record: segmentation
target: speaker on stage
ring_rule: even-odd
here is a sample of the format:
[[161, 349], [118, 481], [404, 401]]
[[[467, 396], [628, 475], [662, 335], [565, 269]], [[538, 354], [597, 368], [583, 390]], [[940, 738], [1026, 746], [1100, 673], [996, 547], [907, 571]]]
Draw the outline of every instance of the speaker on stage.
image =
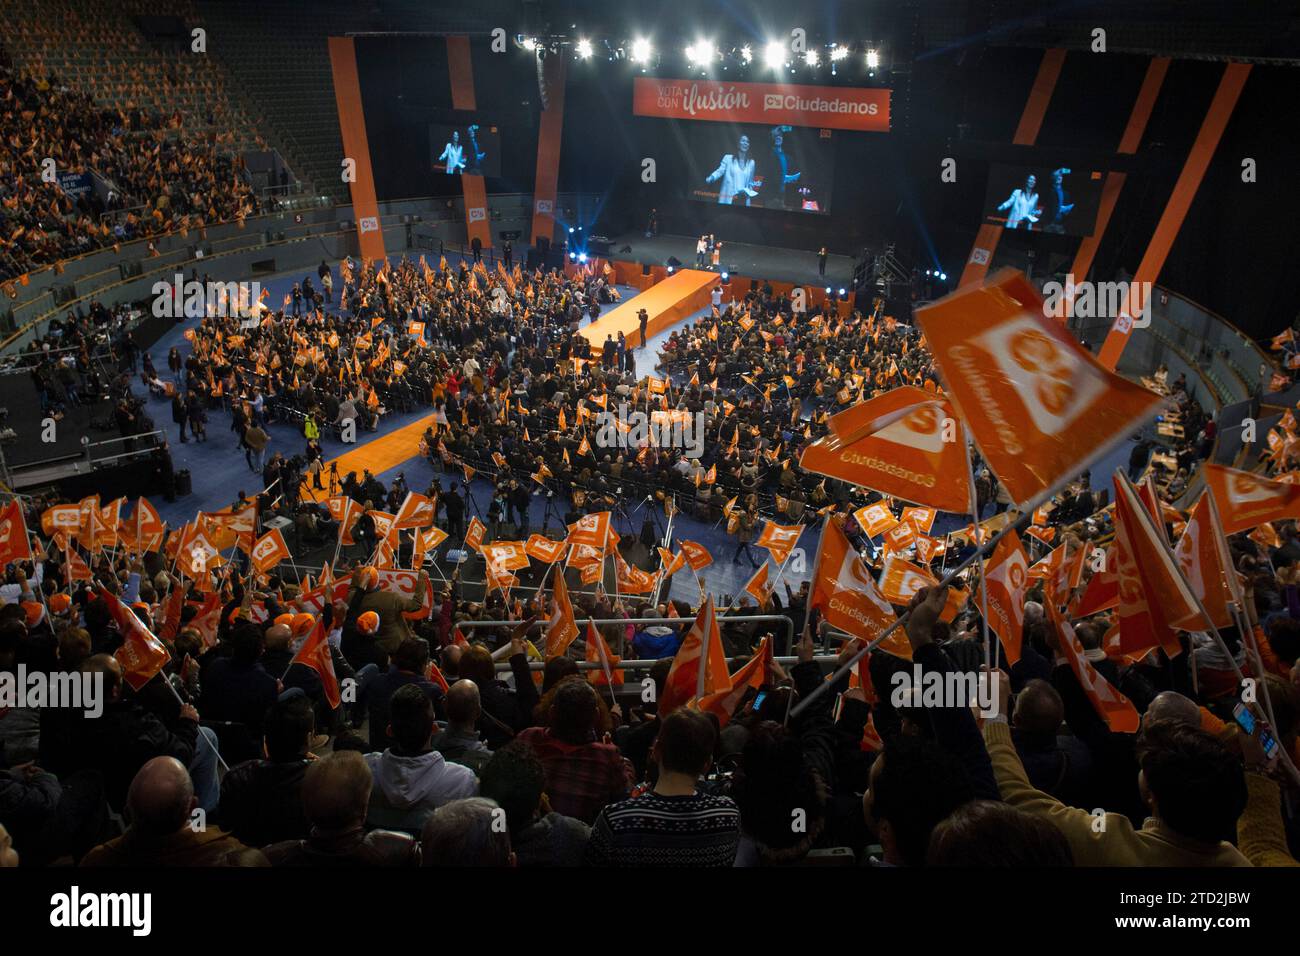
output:
[[670, 268], [676, 270], [682, 268], [682, 262], [676, 256], [670, 256], [666, 261], [666, 265]]
[[642, 275], [647, 276], [651, 274], [651, 270], [652, 266], [649, 262], [642, 262]]

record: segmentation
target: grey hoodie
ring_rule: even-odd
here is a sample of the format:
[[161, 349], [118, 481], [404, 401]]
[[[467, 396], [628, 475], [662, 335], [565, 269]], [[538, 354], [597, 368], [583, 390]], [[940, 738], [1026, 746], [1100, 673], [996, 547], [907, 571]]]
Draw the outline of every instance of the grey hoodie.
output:
[[374, 752], [364, 756], [374, 778], [367, 823], [373, 827], [401, 830], [418, 833], [428, 815], [435, 809], [453, 800], [474, 796], [478, 793], [478, 781], [473, 772], [464, 766], [449, 763], [435, 750], [416, 756], [400, 756], [387, 749], [382, 753]]

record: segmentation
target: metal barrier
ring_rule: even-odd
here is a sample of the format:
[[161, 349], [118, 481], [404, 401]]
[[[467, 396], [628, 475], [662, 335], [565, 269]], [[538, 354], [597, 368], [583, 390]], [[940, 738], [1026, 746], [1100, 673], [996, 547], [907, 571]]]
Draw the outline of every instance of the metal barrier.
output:
[[[611, 669], [618, 670], [648, 670], [656, 664], [659, 660], [621, 660]], [[598, 662], [576, 661], [575, 664], [580, 671], [597, 670], [603, 666]], [[838, 659], [838, 655], [814, 655], [812, 660], [817, 663], [835, 663]], [[775, 661], [783, 666], [797, 663], [799, 659], [795, 657], [774, 657]], [[531, 671], [542, 671], [546, 665], [542, 662], [530, 661], [527, 668]], [[496, 667], [498, 671], [511, 671], [511, 665], [507, 663], [497, 662]]]
[[[681, 624], [694, 624], [695, 617], [652, 617], [645, 618], [577, 619], [580, 625], [584, 620], [597, 625], [658, 624], [662, 625]], [[760, 621], [783, 622], [786, 632], [787, 646], [793, 646], [794, 627], [792, 618], [779, 614], [756, 614], [719, 617], [721, 623]], [[495, 628], [516, 626], [526, 622], [519, 620], [497, 621], [466, 621], [456, 622], [454, 626], [462, 630], [485, 627]], [[618, 640], [618, 652], [620, 656], [625, 647], [625, 636], [620, 634]], [[620, 663], [620, 668], [626, 666], [631, 667], [633, 662]], [[509, 664], [499, 665], [498, 669], [509, 669]], [[654, 661], [645, 662], [648, 668]], [[545, 623], [539, 619], [533, 623]]]

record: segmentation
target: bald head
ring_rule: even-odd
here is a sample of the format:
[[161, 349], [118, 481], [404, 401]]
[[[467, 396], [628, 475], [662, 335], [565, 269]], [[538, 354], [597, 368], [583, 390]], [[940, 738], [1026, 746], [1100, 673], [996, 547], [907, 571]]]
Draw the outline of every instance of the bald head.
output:
[[467, 679], [462, 679], [453, 684], [449, 689], [446, 697], [445, 706], [448, 720], [453, 725], [459, 727], [472, 727], [477, 721], [481, 711], [480, 692], [477, 684]]
[[81, 663], [81, 671], [92, 675], [92, 681], [97, 673], [101, 676], [107, 699], [114, 700], [121, 696], [122, 674], [122, 666], [112, 655], [104, 654], [100, 654], [89, 657]]
[[156, 757], [146, 762], [137, 773], [128, 789], [126, 805], [133, 830], [143, 835], [164, 836], [175, 832], [184, 826], [197, 803], [193, 784], [187, 768], [173, 757]]
[[1043, 620], [1045, 612], [1042, 604], [1035, 601], [1026, 601], [1024, 608], [1024, 625], [1028, 626]]
[[1186, 696], [1174, 691], [1165, 691], [1158, 694], [1152, 701], [1143, 717], [1143, 723], [1150, 721], [1169, 721], [1199, 729], [1201, 723], [1201, 716], [1197, 704]]
[[326, 829], [341, 829], [363, 823], [367, 813], [372, 784], [372, 774], [361, 753], [354, 751], [333, 752], [309, 765], [303, 779], [304, 810], [311, 826]]
[[265, 634], [265, 646], [267, 651], [276, 651], [288, 648], [293, 634], [287, 625], [278, 624], [269, 628]]

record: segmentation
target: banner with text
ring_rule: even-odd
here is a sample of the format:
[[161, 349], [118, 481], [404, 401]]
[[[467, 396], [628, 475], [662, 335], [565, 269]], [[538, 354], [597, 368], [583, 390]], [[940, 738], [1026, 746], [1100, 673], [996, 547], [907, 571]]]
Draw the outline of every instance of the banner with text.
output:
[[799, 126], [873, 132], [889, 132], [890, 93], [888, 89], [713, 81], [636, 77], [634, 83], [633, 113], [638, 116], [705, 121]]

